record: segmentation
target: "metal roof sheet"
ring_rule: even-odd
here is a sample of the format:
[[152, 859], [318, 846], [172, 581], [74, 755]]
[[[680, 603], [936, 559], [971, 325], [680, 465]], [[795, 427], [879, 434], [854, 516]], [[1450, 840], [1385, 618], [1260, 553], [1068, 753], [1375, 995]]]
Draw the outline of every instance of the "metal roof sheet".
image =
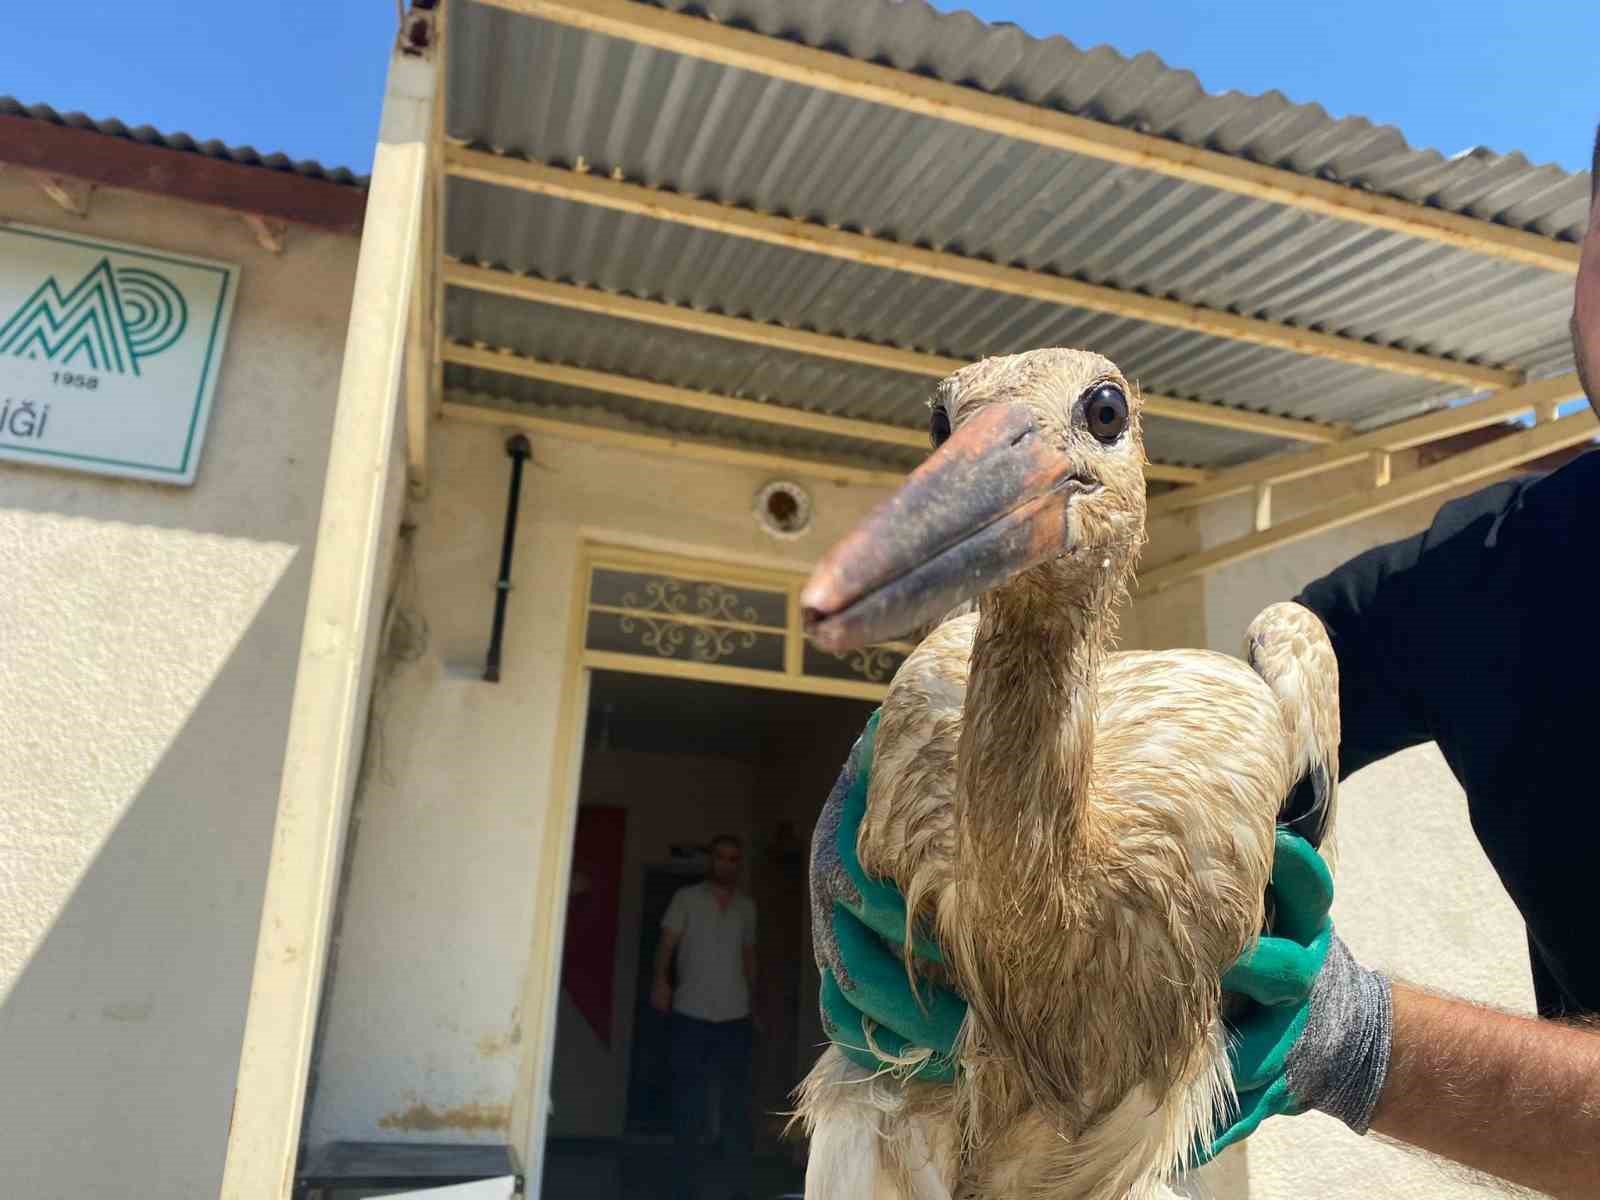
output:
[[625, 397], [524, 379], [495, 376], [470, 368], [447, 366], [446, 386], [454, 399], [502, 407], [581, 424], [671, 436], [685, 436], [727, 445], [845, 463], [877, 470], [911, 471], [925, 455], [911, 449], [787, 428], [709, 413], [671, 409]]
[[[474, 4], [451, 20], [447, 134], [467, 142], [695, 195], [937, 249], [1389, 345], [1545, 373], [1569, 368], [1570, 278], [1421, 239], [1345, 222]], [[970, 359], [1045, 344], [1088, 345], [1109, 355], [1151, 391], [1275, 413], [1374, 426], [1463, 396], [1460, 387], [900, 273], [456, 179], [449, 187], [446, 251], [462, 258], [711, 310]], [[1270, 95], [1206, 94], [1194, 76], [1145, 53], [1131, 58], [936, 11], [917, 0], [667, 0], [663, 8], [709, 13], [715, 20], [1246, 158], [1567, 240], [1579, 238], [1590, 198], [1588, 176], [1480, 150], [1453, 158], [1409, 147], [1397, 130]], [[507, 317], [479, 297], [452, 301], [446, 330], [456, 338], [515, 345], [525, 353], [690, 386], [903, 424], [928, 381], [838, 363], [784, 363], [781, 356], [663, 330], [601, 345], [542, 315], [507, 342]], [[1273, 440], [1178, 422], [1151, 423], [1148, 450], [1158, 460], [1221, 466], [1274, 449]]]
[[61, 113], [45, 104], [27, 105], [10, 96], [0, 95], [0, 116], [22, 117], [64, 127], [87, 130], [111, 137], [275, 171], [287, 171], [304, 177], [365, 189], [369, 180], [344, 168], [330, 168], [312, 160], [293, 160], [281, 153], [262, 154], [250, 146], [230, 147], [217, 140], [198, 141], [185, 133], [162, 133], [147, 125], [131, 127], [114, 118], [96, 119], [79, 112]]
[[[935, 379], [625, 321], [466, 291], [452, 291], [447, 300], [447, 326], [469, 328], [484, 345], [551, 362], [813, 412], [871, 420], [921, 431], [927, 428], [927, 404]], [[1291, 443], [1251, 434], [1148, 416], [1143, 420], [1147, 450], [1151, 458], [1176, 465], [1232, 464]], [[534, 383], [501, 373], [449, 367], [446, 382], [483, 392], [550, 402], [565, 389], [548, 383]], [[705, 414], [659, 412], [663, 428], [683, 434]], [[901, 453], [895, 462], [912, 464], [923, 456], [915, 450]], [[816, 453], [830, 443], [825, 439], [805, 444]], [[779, 441], [794, 434], [765, 427]], [[607, 407], [614, 407], [617, 397], [606, 397]], [[630, 413], [645, 410], [634, 401]]]

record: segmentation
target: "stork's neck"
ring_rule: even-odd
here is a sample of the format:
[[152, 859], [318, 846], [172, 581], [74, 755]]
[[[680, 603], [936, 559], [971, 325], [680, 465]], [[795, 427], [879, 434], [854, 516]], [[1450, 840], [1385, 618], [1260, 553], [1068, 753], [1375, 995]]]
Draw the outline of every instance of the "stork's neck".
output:
[[[1038, 587], [1005, 588], [984, 597], [972, 652], [958, 761], [958, 805], [964, 875], [1009, 893], [1013, 910], [1020, 890], [1064, 884], [1071, 876], [1075, 848], [1081, 845], [1089, 816], [1089, 784], [1094, 748], [1096, 685], [1100, 660], [1112, 633], [1109, 596], [1062, 596]], [[1047, 904], [1029, 903], [1023, 906], [1044, 916]]]

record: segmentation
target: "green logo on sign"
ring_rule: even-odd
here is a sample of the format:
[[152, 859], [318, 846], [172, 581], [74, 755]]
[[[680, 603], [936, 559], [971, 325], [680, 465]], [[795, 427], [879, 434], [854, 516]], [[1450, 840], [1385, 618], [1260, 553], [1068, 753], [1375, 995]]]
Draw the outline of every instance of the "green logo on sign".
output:
[[139, 361], [167, 350], [179, 340], [187, 326], [188, 310], [182, 293], [170, 280], [148, 269], [132, 267], [112, 269], [108, 258], [104, 258], [65, 296], [54, 275], [47, 278], [0, 328], [0, 354], [139, 376]]

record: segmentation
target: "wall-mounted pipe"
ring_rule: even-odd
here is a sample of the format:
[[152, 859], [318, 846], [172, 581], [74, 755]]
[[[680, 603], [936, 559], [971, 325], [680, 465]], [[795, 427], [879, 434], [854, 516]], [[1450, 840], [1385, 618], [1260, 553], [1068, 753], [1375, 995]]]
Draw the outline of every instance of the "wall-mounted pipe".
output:
[[483, 678], [486, 682], [500, 682], [501, 652], [508, 595], [511, 587], [510, 577], [518, 513], [521, 480], [524, 463], [531, 456], [531, 445], [526, 435], [516, 434], [509, 438], [505, 449], [512, 462], [510, 486], [506, 516], [491, 638]]

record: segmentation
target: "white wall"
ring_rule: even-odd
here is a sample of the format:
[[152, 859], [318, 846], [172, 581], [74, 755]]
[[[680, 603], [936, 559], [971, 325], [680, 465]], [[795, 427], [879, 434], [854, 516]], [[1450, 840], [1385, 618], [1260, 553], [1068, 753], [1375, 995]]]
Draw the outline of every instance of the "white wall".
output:
[[199, 476], [190, 490], [0, 463], [0, 915], [0, 1192], [27, 1197], [215, 1197], [220, 1177], [355, 261], [357, 241], [292, 228], [282, 257], [262, 252], [238, 217], [130, 193], [96, 191], [87, 220], [64, 215], [18, 172], [0, 173], [0, 217], [241, 263], [240, 291]]
[[[417, 526], [414, 612], [427, 623], [427, 649], [410, 661], [392, 663], [376, 700], [382, 761], [358, 795], [353, 850], [306, 1138], [313, 1144], [339, 1139], [500, 1141], [507, 1137], [517, 1090], [519, 1059], [538, 1034], [523, 1025], [522, 1003], [532, 930], [535, 878], [550, 800], [551, 766], [576, 556], [582, 538], [802, 571], [887, 493], [880, 489], [807, 481], [815, 501], [814, 527], [796, 542], [779, 542], [760, 531], [751, 515], [752, 499], [770, 473], [537, 438], [524, 483], [501, 685], [476, 682], [488, 637], [509, 470], [501, 431], [447, 422], [432, 428], [433, 493], [410, 514]], [[1161, 595], [1123, 622], [1124, 645], [1195, 644], [1204, 636], [1200, 584]], [[1194, 544], [1194, 531], [1183, 525], [1157, 538], [1145, 556], [1154, 563]], [[573, 1128], [557, 1116], [552, 1132]]]
[[[1372, 765], [1349, 779], [1340, 791], [1334, 925], [1359, 960], [1410, 981], [1483, 1002], [1532, 1013], [1534, 1004], [1522, 922], [1481, 850], [1469, 824], [1464, 796], [1434, 745], [1429, 743]], [[1473, 1184], [1462, 1173], [1372, 1136], [1359, 1138], [1332, 1118], [1312, 1114], [1270, 1121], [1244, 1145], [1252, 1200], [1306, 1196], [1309, 1180], [1326, 1200], [1363, 1200], [1375, 1196], [1456, 1200], [1503, 1195], [1503, 1191]], [[1356, 553], [1425, 528], [1447, 495], [1241, 563], [1212, 575], [1206, 590], [1208, 638], [1211, 648], [1238, 654], [1248, 622], [1267, 604], [1286, 598]], [[1199, 521], [1207, 545], [1236, 536], [1248, 529], [1250, 505], [1245, 499], [1207, 509]], [[1328, 492], [1323, 487], [1302, 489], [1298, 503], [1313, 503]]]
[[[308, 1135], [313, 1143], [338, 1138], [495, 1141], [506, 1138], [518, 1085], [519, 1059], [533, 1044], [522, 1015], [537, 867], [543, 837], [576, 550], [582, 536], [680, 553], [804, 569], [883, 493], [816, 483], [817, 527], [799, 543], [775, 543], [755, 528], [748, 507], [765, 473], [538, 439], [525, 483], [502, 684], [475, 683], [488, 635], [508, 468], [499, 431], [447, 423], [434, 428], [435, 491], [417, 508], [415, 611], [427, 620], [427, 649], [411, 661], [396, 663], [379, 701], [383, 762], [358, 799], [358, 827]], [[1421, 749], [1371, 769], [1345, 787], [1338, 921], [1356, 952], [1412, 978], [1526, 1008], [1530, 992], [1518, 924], [1472, 839], [1459, 794], [1432, 749]], [[1256, 559], [1147, 601], [1123, 622], [1124, 646], [1205, 645], [1234, 654], [1251, 615], [1354, 552], [1420, 526], [1438, 506], [1430, 503]], [[1306, 1161], [1322, 1164], [1323, 1195], [1409, 1194], [1464, 1197], [1476, 1194], [1399, 1152], [1326, 1130], [1318, 1117], [1274, 1124], [1208, 1173], [1221, 1197], [1289, 1195], [1303, 1190]], [[1244, 530], [1250, 511], [1244, 502], [1158, 526], [1143, 559], [1149, 566]], [[598, 1109], [580, 1114], [570, 1098], [551, 1132], [597, 1131], [611, 1119]], [[1318, 497], [1311, 487], [1278, 502], [1284, 516]]]
[[307, 1132], [312, 1144], [339, 1138], [498, 1140], [506, 1137], [525, 1040], [522, 1001], [531, 940], [535, 877], [550, 796], [556, 713], [568, 638], [568, 609], [581, 537], [803, 569], [885, 493], [876, 489], [813, 482], [816, 516], [813, 531], [794, 543], [774, 541], [758, 529], [750, 515], [753, 496], [770, 475], [537, 438], [526, 474], [500, 685], [476, 682], [488, 639], [509, 469], [502, 432], [446, 422], [432, 430], [435, 484], [431, 498], [416, 507], [416, 609], [428, 622], [428, 648], [414, 661], [396, 664], [377, 698], [383, 761], [358, 798], [356, 831], [325, 1034], [317, 1058], [317, 1086]]

